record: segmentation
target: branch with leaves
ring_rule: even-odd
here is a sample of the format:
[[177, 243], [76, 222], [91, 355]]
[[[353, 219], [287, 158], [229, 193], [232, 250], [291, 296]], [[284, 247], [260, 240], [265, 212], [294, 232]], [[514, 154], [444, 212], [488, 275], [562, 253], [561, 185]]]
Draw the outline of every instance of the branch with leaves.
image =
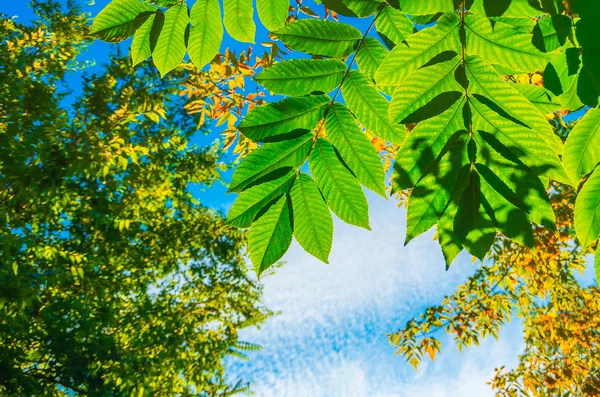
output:
[[[600, 13], [595, 1], [515, 1], [500, 2], [438, 0], [350, 1], [324, 3], [328, 10], [352, 18], [370, 18], [380, 39], [347, 23], [316, 19], [276, 18], [282, 22], [270, 24], [258, 1], [259, 16], [275, 37], [292, 50], [312, 57], [278, 62], [257, 75], [254, 80], [284, 99], [250, 110], [236, 127], [259, 146], [237, 166], [229, 190], [240, 194], [229, 216], [230, 225], [250, 228], [249, 241], [250, 255], [259, 274], [282, 257], [294, 237], [310, 253], [326, 262], [331, 248], [333, 229], [330, 211], [349, 224], [370, 229], [367, 201], [361, 185], [386, 197], [385, 171], [370, 139], [396, 154], [390, 192], [408, 197], [407, 243], [435, 226], [448, 267], [463, 249], [482, 260], [499, 234], [527, 247], [534, 248], [534, 224], [554, 229], [556, 221], [545, 190], [550, 180], [578, 187], [575, 225], [581, 245], [590, 246], [600, 235], [600, 175], [594, 171], [600, 161], [600, 112], [597, 108], [600, 93], [599, 50], [593, 25]], [[560, 122], [562, 113], [591, 108], [563, 145], [550, 124]], [[113, 28], [122, 33], [118, 38], [134, 34], [122, 17], [108, 21], [108, 7], [95, 20], [93, 34], [110, 39], [106, 34]], [[207, 10], [205, 3], [198, 1], [193, 5], [188, 51], [193, 62], [193, 31], [209, 26], [207, 20], [194, 20], [195, 9]], [[224, 0], [225, 26], [229, 29], [228, 8], [244, 5], [242, 16], [252, 17], [249, 3]], [[159, 15], [163, 10], [136, 0], [117, 0], [109, 6], [135, 1], [137, 7], [154, 7], [152, 13]], [[188, 21], [183, 17], [176, 36], [183, 42]], [[253, 36], [254, 22], [242, 26], [244, 40]], [[175, 68], [185, 53], [183, 46], [169, 64]], [[164, 12], [172, 15], [186, 3], [178, 1]], [[161, 32], [152, 55], [160, 57]], [[211, 13], [210, 23], [221, 24], [218, 13]]]

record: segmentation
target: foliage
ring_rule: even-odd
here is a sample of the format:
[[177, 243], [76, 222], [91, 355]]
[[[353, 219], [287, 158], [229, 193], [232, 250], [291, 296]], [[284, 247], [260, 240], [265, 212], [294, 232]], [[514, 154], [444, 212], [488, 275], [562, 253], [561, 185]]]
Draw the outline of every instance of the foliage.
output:
[[492, 262], [480, 267], [468, 281], [458, 287], [455, 293], [444, 298], [441, 304], [427, 308], [420, 316], [409, 321], [404, 329], [389, 335], [390, 341], [411, 364], [417, 367], [426, 354], [433, 360], [441, 348], [441, 340], [435, 337], [435, 332], [443, 329], [453, 337], [458, 348], [479, 344], [480, 340], [490, 336], [497, 338], [501, 327], [517, 316], [523, 324], [525, 346], [517, 367], [511, 370], [499, 369], [490, 383], [499, 396], [597, 396], [600, 392], [600, 353], [598, 343], [600, 336], [600, 291], [597, 286], [582, 286], [575, 276], [585, 268], [585, 249], [574, 241], [572, 235], [575, 191], [563, 185], [554, 184], [551, 190], [551, 203], [557, 218], [557, 232], [545, 227], [534, 227], [535, 252], [502, 237], [494, 244], [490, 256]]
[[0, 394], [15, 396], [122, 395], [164, 395], [227, 396], [246, 389], [246, 384], [228, 379], [222, 359], [230, 354], [244, 358], [243, 351], [256, 348], [237, 339], [239, 330], [262, 322], [270, 313], [260, 304], [261, 288], [247, 276], [247, 268], [239, 253], [244, 239], [238, 231], [225, 228], [222, 216], [202, 206], [186, 189], [191, 182], [207, 186], [217, 180], [222, 166], [214, 149], [189, 145], [196, 123], [184, 111], [182, 97], [176, 95], [187, 75], [179, 70], [161, 81], [151, 67], [132, 68], [128, 59], [114, 58], [101, 75], [84, 74], [82, 92], [73, 105], [64, 83], [65, 74], [84, 67], [75, 58], [86, 46], [87, 18], [73, 7], [63, 13], [55, 2], [33, 2], [41, 19], [27, 27], [5, 17], [0, 18], [0, 158], [0, 336]]
[[[565, 148], [548, 121], [561, 123], [560, 109], [565, 112], [598, 106], [600, 91], [598, 32], [593, 25], [600, 15], [600, 4], [590, 1], [532, 1], [518, 0], [494, 2], [479, 0], [421, 2], [416, 0], [402, 0], [398, 2], [364, 1], [325, 2], [325, 6], [343, 15], [372, 18], [372, 23], [363, 34], [350, 24], [310, 18], [290, 21], [271, 32], [289, 48], [314, 56], [310, 59], [284, 61], [258, 75], [256, 80], [277, 94], [292, 96], [250, 111], [238, 127], [247, 138], [263, 144], [240, 163], [229, 191], [239, 192], [280, 177], [291, 166], [300, 175], [306, 161], [315, 165], [309, 168], [329, 208], [345, 222], [369, 228], [361, 184], [380, 193], [385, 187], [381, 166], [371, 161], [376, 154], [367, 143], [361, 153], [371, 159], [360, 163], [348, 139], [331, 141], [327, 120], [334, 109], [350, 115], [346, 124], [359, 126], [385, 142], [397, 156], [391, 190], [408, 196], [408, 222], [406, 243], [436, 225], [448, 267], [463, 249], [481, 260], [486, 256], [498, 233], [532, 249], [535, 243], [531, 223], [552, 228], [555, 221], [545, 188], [550, 180], [581, 188], [575, 224], [580, 242], [589, 245], [600, 236], [598, 178], [590, 175], [598, 165], [597, 110], [590, 110], [581, 122], [583, 127], [574, 130]], [[288, 213], [291, 227], [281, 228], [260, 221], [262, 237], [276, 244], [268, 244], [266, 253], [250, 242], [250, 253], [259, 249], [262, 255], [255, 255], [258, 274], [265, 268], [264, 259], [279, 260], [299, 221], [291, 204], [280, 208]], [[361, 130], [347, 126], [353, 142], [364, 141]], [[326, 260], [323, 250], [304, 244], [309, 253]], [[328, 242], [331, 229], [319, 228], [323, 240]], [[304, 146], [305, 131], [313, 135], [311, 147]], [[268, 207], [288, 191], [264, 203], [266, 215]], [[382, 42], [369, 35], [372, 29], [378, 30]], [[310, 78], [310, 84], [298, 85], [299, 78]], [[341, 75], [341, 62], [346, 62], [346, 71]], [[281, 156], [270, 156], [282, 148]]]
[[[231, 37], [242, 42], [254, 43], [256, 27], [253, 18], [254, 10], [252, 0], [223, 0], [223, 18], [221, 22], [221, 6], [218, 0], [195, 0], [190, 10], [185, 0], [154, 1], [150, 0], [113, 0], [95, 17], [89, 34], [104, 41], [119, 42], [133, 36], [131, 55], [135, 65], [151, 57], [163, 76], [179, 65], [187, 51], [192, 62], [200, 68], [208, 64], [218, 53], [224, 34], [223, 23]], [[289, 2], [285, 0], [257, 0], [258, 15], [265, 27], [273, 31], [283, 26], [286, 21], [294, 18], [289, 16]]]

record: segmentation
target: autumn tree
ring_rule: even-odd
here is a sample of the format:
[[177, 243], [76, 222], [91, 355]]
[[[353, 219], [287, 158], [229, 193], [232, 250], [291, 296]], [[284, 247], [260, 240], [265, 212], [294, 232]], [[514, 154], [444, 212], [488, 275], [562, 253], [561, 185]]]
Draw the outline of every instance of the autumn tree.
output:
[[132, 67], [129, 58], [114, 57], [100, 74], [83, 73], [82, 93], [74, 99], [65, 81], [66, 74], [86, 68], [76, 58], [87, 46], [88, 18], [70, 3], [66, 10], [54, 1], [33, 1], [32, 6], [40, 18], [31, 25], [23, 25], [10, 18], [0, 17], [0, 217], [0, 394], [13, 396], [136, 395], [227, 396], [246, 389], [246, 382], [226, 376], [223, 359], [228, 356], [244, 357], [244, 350], [257, 347], [238, 338], [239, 330], [261, 323], [271, 313], [260, 304], [261, 288], [249, 275], [240, 253], [244, 238], [239, 231], [225, 228], [222, 216], [204, 206], [186, 190], [191, 182], [209, 186], [220, 178], [219, 171], [225, 167], [214, 148], [191, 146], [190, 139], [196, 131], [197, 120], [186, 114], [184, 98], [178, 95], [189, 74], [180, 69], [161, 80], [152, 66]]

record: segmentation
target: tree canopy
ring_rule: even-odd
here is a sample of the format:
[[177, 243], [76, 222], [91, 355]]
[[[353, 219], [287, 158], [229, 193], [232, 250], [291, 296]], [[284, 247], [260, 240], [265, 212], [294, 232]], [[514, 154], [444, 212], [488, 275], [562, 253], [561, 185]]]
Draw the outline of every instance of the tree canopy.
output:
[[0, 18], [0, 190], [0, 394], [13, 396], [134, 395], [227, 396], [246, 389], [244, 380], [228, 379], [223, 359], [232, 355], [244, 358], [244, 351], [258, 347], [237, 337], [240, 330], [260, 323], [271, 314], [261, 303], [262, 289], [250, 276], [242, 255], [243, 234], [224, 226], [223, 216], [207, 208], [188, 192], [190, 182], [209, 186], [220, 178], [219, 171], [224, 168], [214, 147], [194, 147], [189, 140], [196, 131], [196, 122], [184, 109], [185, 102], [178, 94], [188, 74], [178, 71], [161, 80], [152, 66], [133, 68], [128, 58], [114, 57], [99, 74], [83, 73], [82, 92], [75, 99], [64, 82], [66, 74], [86, 69], [76, 58], [87, 46], [88, 18], [75, 7], [62, 8], [58, 2], [42, 1], [32, 3], [40, 18], [28, 26], [6, 17]]

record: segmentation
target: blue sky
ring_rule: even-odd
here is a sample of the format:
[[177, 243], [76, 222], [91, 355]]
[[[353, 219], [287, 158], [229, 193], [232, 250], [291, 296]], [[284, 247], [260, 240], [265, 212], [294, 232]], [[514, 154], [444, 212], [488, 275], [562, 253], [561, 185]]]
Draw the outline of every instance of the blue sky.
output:
[[[514, 366], [523, 345], [520, 326], [516, 321], [504, 329], [498, 341], [489, 340], [460, 354], [445, 335], [439, 335], [447, 345], [435, 363], [426, 362], [418, 372], [397, 355], [387, 341], [386, 334], [403, 326], [408, 320], [428, 306], [437, 303], [471, 275], [475, 269], [469, 256], [462, 254], [447, 273], [440, 248], [429, 233], [404, 246], [405, 210], [397, 207], [395, 202], [369, 194], [372, 231], [365, 231], [336, 221], [334, 245], [329, 265], [324, 265], [304, 252], [296, 243], [284, 258], [288, 262], [273, 275], [264, 279], [266, 304], [272, 309], [281, 313], [271, 319], [259, 330], [254, 329], [243, 332], [243, 339], [263, 345], [263, 351], [251, 353], [251, 361], [230, 364], [231, 374], [252, 381], [257, 397], [407, 397], [420, 396], [443, 397], [482, 397], [495, 395], [486, 383], [493, 376], [494, 368], [504, 365]], [[0, 11], [26, 23], [34, 16], [24, 0], [0, 2]], [[225, 188], [218, 187], [199, 194], [204, 203], [220, 209], [227, 209], [235, 197], [225, 195]], [[83, 58], [101, 64], [107, 62], [112, 45], [95, 41]], [[94, 16], [109, 0], [97, 0], [94, 5], [84, 8]], [[222, 47], [229, 46], [239, 51], [247, 48], [247, 44], [237, 44], [227, 37]], [[80, 77], [73, 75], [68, 78], [76, 93]], [[266, 31], [259, 27], [257, 43], [266, 39]], [[360, 29], [368, 25], [370, 20], [364, 19], [354, 23]], [[216, 139], [219, 131], [213, 131], [209, 137]], [[126, 49], [131, 45], [128, 41], [121, 45]], [[313, 9], [321, 11], [323, 7], [314, 5]], [[591, 280], [591, 270], [585, 279]]]

